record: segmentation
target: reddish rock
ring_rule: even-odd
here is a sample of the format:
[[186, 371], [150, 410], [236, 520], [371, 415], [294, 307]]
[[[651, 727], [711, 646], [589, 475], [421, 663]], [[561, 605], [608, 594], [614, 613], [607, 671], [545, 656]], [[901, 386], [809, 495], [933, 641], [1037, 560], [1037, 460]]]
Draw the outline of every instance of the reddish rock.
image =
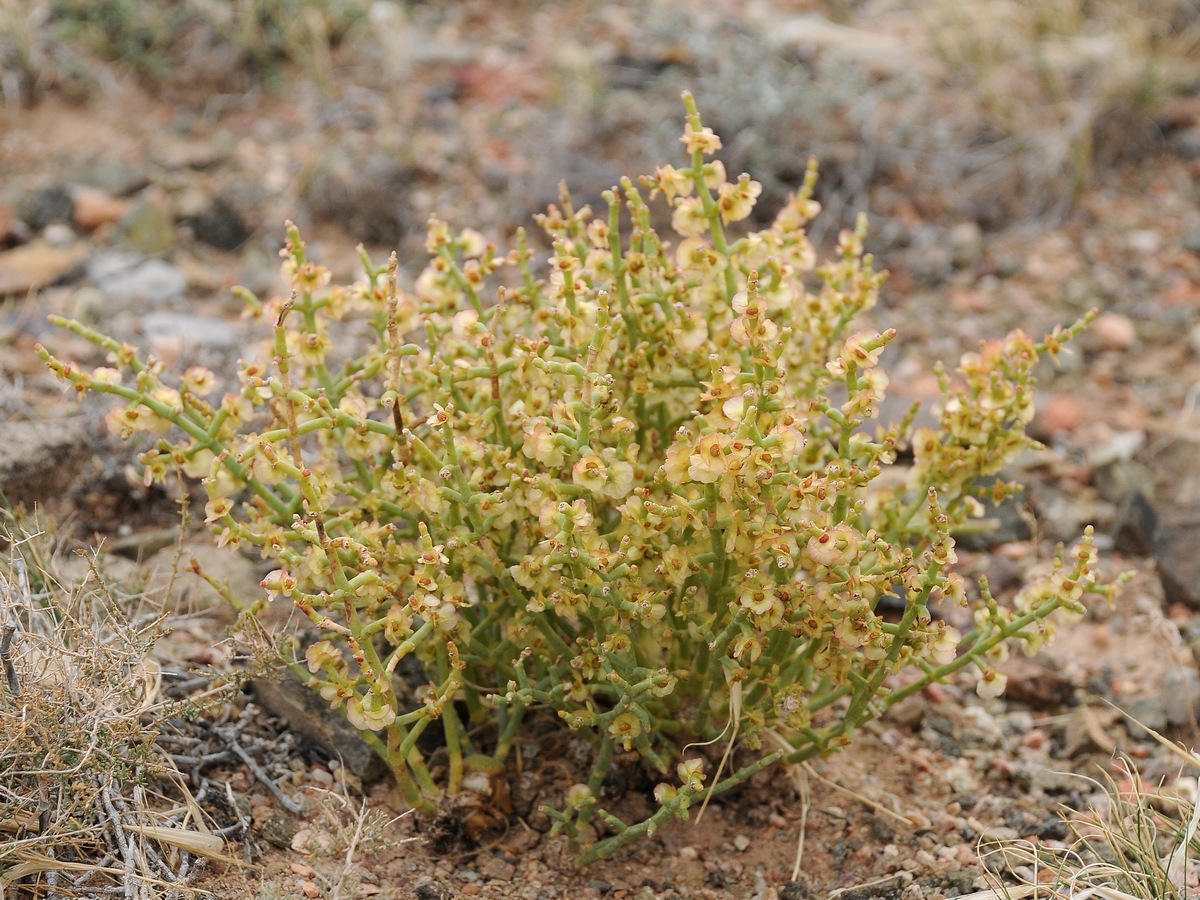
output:
[[1097, 317], [1091, 326], [1091, 330], [1100, 346], [1105, 350], [1122, 351], [1130, 349], [1137, 340], [1136, 328], [1132, 320], [1126, 316], [1115, 313], [1106, 313]]
[[74, 206], [73, 217], [75, 225], [89, 232], [104, 225], [114, 223], [132, 207], [132, 201], [114, 197], [96, 188], [80, 187], [73, 191]]
[[1049, 394], [1036, 416], [1031, 430], [1036, 434], [1051, 436], [1064, 432], [1069, 433], [1074, 432], [1087, 419], [1087, 414], [1082, 404], [1074, 397], [1064, 394]]

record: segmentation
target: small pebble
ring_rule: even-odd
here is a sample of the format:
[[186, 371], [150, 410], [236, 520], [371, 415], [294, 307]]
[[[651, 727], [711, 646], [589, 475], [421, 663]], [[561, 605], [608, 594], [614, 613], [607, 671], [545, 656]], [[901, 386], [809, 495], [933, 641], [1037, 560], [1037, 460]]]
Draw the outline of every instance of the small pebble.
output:
[[699, 854], [696, 848], [691, 846], [685, 846], [680, 848], [679, 855], [682, 859], [689, 860], [696, 860]]
[[1128, 350], [1135, 344], [1137, 337], [1135, 325], [1129, 317], [1116, 313], [1104, 313], [1096, 318], [1090, 329], [1099, 343], [1105, 350], [1121, 351]]
[[1022, 741], [1022, 745], [1030, 749], [1039, 750], [1046, 746], [1048, 739], [1047, 733], [1039, 729], [1031, 729], [1024, 737]]
[[1036, 419], [1037, 430], [1045, 434], [1051, 435], [1074, 432], [1086, 419], [1086, 413], [1081, 403], [1075, 398], [1065, 394], [1054, 394], [1048, 396]]
[[1162, 236], [1159, 232], [1148, 229], [1130, 231], [1125, 238], [1130, 249], [1147, 256], [1152, 256], [1158, 253], [1162, 245]]
[[734, 847], [740, 852], [743, 852], [748, 849], [751, 844], [751, 840], [745, 835], [737, 835], [733, 840]]
[[132, 204], [129, 200], [116, 198], [96, 188], [81, 187], [75, 189], [73, 195], [74, 201], [73, 220], [76, 225], [86, 231], [91, 231], [101, 226], [115, 222], [128, 211]]
[[43, 237], [47, 243], [52, 247], [59, 248], [66, 248], [72, 246], [76, 240], [75, 232], [68, 225], [60, 223], [52, 223], [45, 228], [43, 232]]

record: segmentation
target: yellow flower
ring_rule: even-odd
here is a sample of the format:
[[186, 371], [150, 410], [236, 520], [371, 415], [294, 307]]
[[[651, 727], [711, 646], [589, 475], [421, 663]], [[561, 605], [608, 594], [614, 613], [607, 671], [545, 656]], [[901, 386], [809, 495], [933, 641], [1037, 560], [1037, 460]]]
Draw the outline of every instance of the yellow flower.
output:
[[871, 331], [862, 331], [851, 335], [847, 338], [843, 346], [842, 357], [849, 364], [865, 369], [873, 367], [877, 364], [883, 348], [879, 333]]
[[709, 227], [709, 222], [705, 214], [701, 201], [698, 197], [678, 198], [672, 217], [672, 227], [682, 236], [700, 236], [706, 233]]
[[306, 332], [299, 335], [296, 354], [299, 359], [310, 365], [318, 365], [323, 363], [332, 345], [332, 341], [327, 333], [312, 333]]
[[297, 586], [297, 579], [286, 571], [281, 569], [276, 569], [266, 575], [259, 584], [267, 591], [269, 601], [273, 600], [281, 594], [289, 595]]
[[[630, 463], [623, 460], [613, 459], [608, 464], [608, 479], [601, 492], [604, 496], [617, 500], [624, 498], [632, 489], [634, 477], [634, 468]], [[605, 451], [606, 458], [610, 455], [615, 455], [611, 448]]]
[[799, 448], [803, 447], [804, 441], [802, 433], [795, 427], [784, 425], [777, 425], [771, 429], [770, 435], [779, 437], [777, 452], [785, 461], [794, 458]]
[[678, 170], [670, 164], [657, 169], [652, 184], [651, 195], [652, 199], [660, 190], [670, 203], [677, 196], [687, 196], [691, 194], [695, 185], [690, 174]]
[[578, 486], [586, 489], [594, 494], [598, 494], [602, 492], [609, 478], [608, 468], [602, 458], [594, 454], [582, 457], [572, 468], [572, 481]]
[[308, 647], [305, 654], [308, 670], [314, 674], [322, 670], [328, 665], [338, 670], [345, 669], [345, 663], [339, 651], [330, 641], [324, 640], [314, 643]]
[[217, 497], [208, 501], [205, 507], [206, 517], [205, 521], [207, 525], [221, 520], [233, 510], [233, 501], [224, 497]]
[[364, 427], [359, 429], [350, 429], [344, 434], [342, 443], [344, 448], [351, 459], [364, 461], [373, 459], [387, 451], [391, 443], [386, 436], [372, 432]]
[[935, 625], [935, 631], [931, 634], [926, 647], [925, 660], [932, 665], [941, 666], [953, 662], [957, 655], [957, 651], [962, 639], [961, 633], [956, 629], [939, 620]]
[[328, 284], [331, 279], [331, 271], [323, 266], [317, 265], [311, 262], [307, 262], [295, 269], [290, 280], [294, 289], [301, 293], [310, 293]]
[[695, 451], [689, 458], [688, 473], [692, 480], [706, 484], [715, 483], [725, 474], [728, 468], [726, 453], [729, 441], [729, 436], [721, 433], [712, 433], [702, 438]]
[[388, 610], [384, 631], [385, 638], [393, 645], [398, 645], [412, 634], [412, 619], [402, 604], [394, 603]]
[[722, 140], [708, 127], [704, 127], [699, 131], [695, 131], [689, 126], [679, 140], [684, 143], [688, 153], [693, 154], [698, 151], [704, 154], [709, 155], [722, 148]]
[[762, 186], [759, 182], [750, 180], [749, 176], [743, 174], [736, 184], [725, 183], [721, 184], [718, 190], [717, 206], [720, 210], [722, 221], [726, 223], [739, 221], [748, 217], [754, 206], [756, 201], [762, 190]]
[[671, 335], [677, 348], [684, 352], [693, 352], [701, 348], [709, 338], [709, 331], [706, 319], [698, 311], [692, 311], [680, 315]]
[[702, 168], [702, 175], [705, 185], [711, 190], [718, 190], [723, 183], [724, 185], [726, 178], [726, 170], [722, 161], [718, 160], [713, 160], [704, 164]]
[[487, 249], [488, 244], [486, 238], [479, 232], [473, 229], [468, 228], [460, 232], [459, 239], [463, 256], [469, 259], [476, 259], [482, 257]]
[[984, 670], [976, 684], [976, 694], [982, 698], [992, 698], [1000, 696], [1006, 688], [1007, 676], [995, 669], [989, 668]]
[[767, 584], [750, 584], [743, 587], [739, 593], [738, 598], [739, 607], [755, 615], [766, 615], [779, 600], [773, 587]]
[[622, 745], [626, 751], [631, 749], [634, 739], [641, 735], [642, 731], [641, 722], [633, 712], [623, 712], [616, 716], [609, 726], [608, 731], [614, 740]]
[[753, 663], [761, 656], [762, 650], [761, 641], [755, 637], [742, 635], [734, 639], [731, 645], [731, 653], [734, 658], [745, 663]]
[[832, 568], [847, 565], [857, 557], [859, 549], [860, 535], [851, 525], [839, 524], [809, 539], [806, 546], [808, 557], [818, 565]]
[[348, 698], [346, 706], [346, 716], [351, 725], [361, 731], [380, 731], [392, 723], [396, 717], [396, 711], [390, 700], [373, 688], [360, 698], [356, 696]]
[[696, 792], [702, 789], [706, 776], [704, 772], [704, 759], [694, 758], [677, 764], [677, 773], [683, 786], [690, 791]]
[[187, 369], [183, 376], [183, 381], [192, 393], [202, 396], [206, 396], [214, 390], [216, 385], [215, 375], [209, 370], [200, 366], [192, 366]]
[[564, 461], [564, 454], [562, 449], [555, 440], [555, 435], [548, 426], [543, 423], [539, 422], [531, 426], [527, 424], [522, 448], [522, 452], [528, 457], [548, 467], [559, 467]]

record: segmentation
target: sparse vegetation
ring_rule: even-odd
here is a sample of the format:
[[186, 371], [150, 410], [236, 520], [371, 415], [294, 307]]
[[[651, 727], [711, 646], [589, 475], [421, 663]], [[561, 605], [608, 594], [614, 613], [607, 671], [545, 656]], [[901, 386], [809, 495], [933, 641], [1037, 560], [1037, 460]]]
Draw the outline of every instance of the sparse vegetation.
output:
[[162, 695], [162, 674], [150, 651], [163, 623], [162, 615], [104, 581], [94, 563], [79, 585], [56, 581], [53, 543], [45, 532], [5, 513], [0, 521], [0, 540], [7, 556], [0, 564], [0, 767], [0, 896], [74, 896], [119, 885], [123, 896], [136, 899], [187, 896], [186, 884], [209, 859], [226, 859], [225, 841], [209, 829], [172, 759], [155, 742], [170, 718], [182, 713], [182, 704]]

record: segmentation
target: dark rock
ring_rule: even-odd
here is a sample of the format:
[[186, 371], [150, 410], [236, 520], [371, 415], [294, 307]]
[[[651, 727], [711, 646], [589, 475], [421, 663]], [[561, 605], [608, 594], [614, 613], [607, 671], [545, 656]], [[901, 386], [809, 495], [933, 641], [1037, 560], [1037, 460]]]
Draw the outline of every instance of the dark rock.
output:
[[495, 856], [485, 856], [479, 866], [479, 871], [482, 876], [494, 881], [500, 881], [507, 882], [512, 880], [516, 874], [516, 867], [512, 864]]
[[925, 718], [929, 711], [929, 702], [918, 693], [904, 699], [888, 710], [887, 715], [887, 721], [900, 727], [914, 730], [922, 726]]
[[290, 850], [292, 842], [299, 830], [301, 822], [294, 814], [274, 810], [261, 824], [257, 824], [256, 833], [261, 835], [270, 845], [282, 850]]
[[1144, 463], [1153, 475], [1155, 492], [1144, 500], [1151, 508], [1138, 513], [1143, 522], [1155, 521], [1149, 542], [1163, 588], [1165, 603], [1180, 603], [1194, 610], [1200, 610], [1200, 555], [1196, 551], [1200, 537], [1200, 437], [1187, 433], [1165, 435], [1155, 442], [1153, 452], [1145, 454]]
[[987, 563], [984, 573], [988, 581], [988, 586], [993, 596], [1000, 596], [1010, 591], [1016, 590], [1024, 585], [1026, 577], [1025, 570], [1018, 561], [1014, 560], [1003, 554], [990, 554]]
[[1135, 490], [1119, 507], [1113, 529], [1114, 549], [1130, 555], [1143, 556], [1152, 556], [1156, 535], [1159, 525], [1158, 516], [1153, 503], [1147, 494]]
[[251, 683], [257, 700], [268, 712], [285, 720], [294, 732], [326, 751], [333, 757], [340, 758], [349, 771], [365, 782], [376, 780], [386, 775], [386, 767], [382, 760], [363, 740], [357, 731], [347, 721], [341, 711], [331, 709], [318, 693], [304, 686], [294, 676], [286, 675], [277, 682], [265, 679], [256, 679]]
[[406, 197], [413, 185], [417, 173], [381, 150], [364, 161], [354, 161], [347, 156], [337, 158], [315, 172], [303, 193], [314, 218], [336, 221], [349, 232], [369, 243], [398, 246], [407, 233], [420, 231], [424, 224], [416, 220]]
[[1200, 544], [1200, 504], [1179, 502], [1162, 512], [1153, 547], [1159, 575], [1164, 591], [1164, 597], [1167, 604], [1180, 603], [1192, 609], [1200, 609], [1200, 555], [1195, 551]]
[[222, 250], [233, 251], [241, 247], [250, 238], [250, 231], [238, 213], [225, 201], [219, 197], [213, 199], [210, 205], [193, 218], [187, 220], [197, 240]]
[[907, 871], [901, 871], [890, 877], [871, 882], [863, 885], [843, 889], [838, 895], [845, 900], [899, 900], [905, 889], [913, 879], [912, 873]]
[[1048, 815], [1037, 824], [1031, 833], [1041, 840], [1065, 840], [1069, 833], [1066, 821], [1062, 817], [1055, 815]]
[[1154, 506], [1155, 478], [1149, 468], [1135, 460], [1119, 458], [1093, 467], [1092, 479], [1101, 497], [1114, 505], [1118, 511], [1111, 530], [1115, 549], [1133, 555], [1152, 556], [1158, 524], [1158, 516]]
[[1008, 677], [1005, 693], [1006, 700], [1024, 703], [1035, 710], [1046, 711], [1058, 709], [1070, 703], [1074, 696], [1074, 686], [1059, 673], [1033, 660], [1014, 656], [1000, 668]]
[[8, 505], [31, 505], [62, 495], [65, 487], [87, 462], [90, 452], [84, 427], [79, 420], [60, 419], [52, 422], [9, 422], [4, 424], [4, 439], [0, 444], [0, 501]]
[[91, 159], [72, 175], [72, 180], [78, 183], [99, 189], [113, 196], [120, 197], [129, 196], [150, 184], [151, 179], [145, 171], [110, 157], [101, 156]]
[[1189, 161], [1200, 159], [1200, 127], [1192, 127], [1178, 132], [1172, 136], [1170, 143], [1173, 149], [1182, 159]]
[[38, 191], [28, 199], [21, 210], [24, 221], [35, 230], [39, 230], [54, 222], [70, 222], [73, 216], [74, 202], [69, 189], [62, 185], [52, 185]]
[[453, 890], [437, 883], [431, 880], [418, 884], [415, 890], [415, 895], [418, 900], [452, 900], [456, 896]]
[[[1028, 540], [1031, 535], [1026, 509], [1026, 494], [1022, 493], [1005, 499], [998, 505], [988, 499], [984, 499], [984, 519], [971, 521], [972, 530], [955, 534], [955, 542], [964, 549], [972, 551], [987, 551], [1005, 544]], [[990, 482], [986, 479], [980, 479], [980, 485], [985, 486]]]
[[943, 876], [942, 883], [946, 896], [951, 898], [973, 892], [977, 873], [969, 869], [964, 869]]
[[780, 900], [808, 900], [816, 894], [811, 888], [806, 881], [790, 881], [783, 885], [779, 893]]
[[922, 285], [935, 286], [942, 284], [952, 275], [954, 267], [954, 253], [942, 240], [934, 242], [923, 243], [905, 252], [903, 259], [910, 274]]

